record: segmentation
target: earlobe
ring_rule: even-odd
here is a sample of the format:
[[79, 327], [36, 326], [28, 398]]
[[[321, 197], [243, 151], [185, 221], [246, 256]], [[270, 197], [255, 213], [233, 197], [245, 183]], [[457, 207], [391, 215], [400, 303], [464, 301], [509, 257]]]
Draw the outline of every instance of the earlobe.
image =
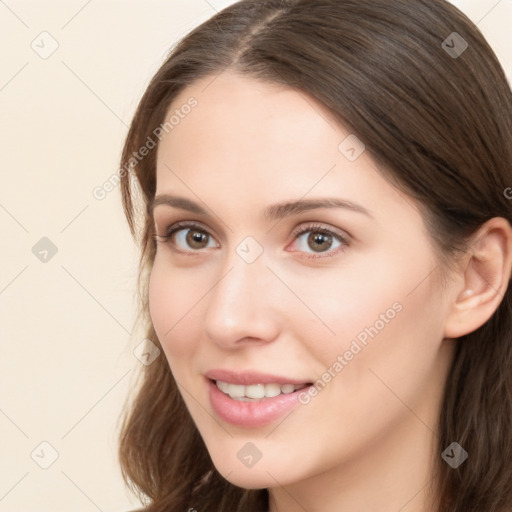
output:
[[454, 298], [445, 322], [444, 338], [457, 338], [474, 331], [480, 327], [494, 314], [502, 300], [508, 286], [511, 277], [512, 257], [512, 228], [507, 220], [499, 216], [488, 221], [481, 227], [473, 238], [469, 255], [464, 261], [464, 266], [461, 270], [461, 279], [457, 280], [459, 288], [454, 290]]

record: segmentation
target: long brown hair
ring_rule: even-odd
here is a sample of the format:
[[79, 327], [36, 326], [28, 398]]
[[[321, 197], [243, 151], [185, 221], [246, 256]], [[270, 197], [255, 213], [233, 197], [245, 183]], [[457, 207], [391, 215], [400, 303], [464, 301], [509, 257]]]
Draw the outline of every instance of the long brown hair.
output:
[[[146, 338], [161, 346], [150, 321], [147, 296], [148, 274], [155, 256], [154, 227], [147, 208], [156, 191], [156, 148], [140, 159], [133, 157], [164, 122], [167, 110], [178, 93], [197, 80], [229, 69], [252, 78], [288, 86], [308, 93], [325, 105], [342, 124], [364, 143], [386, 178], [418, 202], [440, 258], [447, 267], [456, 251], [467, 251], [467, 238], [491, 217], [503, 217], [512, 223], [512, 204], [503, 191], [512, 185], [512, 93], [500, 64], [479, 30], [464, 14], [444, 0], [243, 0], [224, 9], [190, 32], [173, 49], [147, 87], [129, 129], [121, 160], [121, 189], [124, 210], [131, 232], [141, 247], [139, 282], [140, 314]], [[512, 323], [511, 292], [509, 286], [495, 314], [477, 330], [458, 339], [454, 362], [448, 377], [439, 420], [438, 462], [435, 484], [439, 512], [498, 512], [512, 509]], [[124, 410], [119, 455], [124, 481], [147, 502], [146, 511], [157, 512], [194, 509], [211, 512], [267, 512], [268, 490], [244, 490], [225, 481], [215, 469], [204, 444], [184, 404], [165, 357], [161, 356], [140, 371], [141, 384]], [[469, 458], [455, 470], [441, 459], [441, 452], [455, 440], [469, 453]]]

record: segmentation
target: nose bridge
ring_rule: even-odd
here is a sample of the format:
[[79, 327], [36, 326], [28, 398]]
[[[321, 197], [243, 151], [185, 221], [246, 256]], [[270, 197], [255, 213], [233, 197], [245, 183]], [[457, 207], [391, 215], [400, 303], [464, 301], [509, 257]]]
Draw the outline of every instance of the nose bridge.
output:
[[268, 293], [271, 285], [270, 272], [266, 266], [266, 259], [262, 252], [254, 259], [254, 247], [242, 243], [230, 250], [230, 254], [226, 257], [222, 268], [209, 296], [205, 321], [205, 330], [208, 337], [220, 344], [229, 345], [246, 338], [267, 340], [275, 338], [277, 327], [275, 305], [271, 301], [272, 293]]

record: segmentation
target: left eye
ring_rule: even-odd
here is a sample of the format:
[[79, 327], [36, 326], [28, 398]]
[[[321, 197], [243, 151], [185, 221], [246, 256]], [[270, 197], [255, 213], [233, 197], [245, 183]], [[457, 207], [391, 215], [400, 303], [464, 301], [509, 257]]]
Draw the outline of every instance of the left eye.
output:
[[175, 243], [183, 248], [200, 249], [211, 247], [217, 247], [212, 237], [204, 230], [191, 227], [187, 228], [177, 228], [168, 235], [174, 234]]
[[343, 246], [348, 245], [348, 242], [340, 235], [322, 227], [308, 227], [295, 235], [296, 239], [297, 250], [302, 252], [317, 253], [322, 253], [331, 252], [336, 249]]

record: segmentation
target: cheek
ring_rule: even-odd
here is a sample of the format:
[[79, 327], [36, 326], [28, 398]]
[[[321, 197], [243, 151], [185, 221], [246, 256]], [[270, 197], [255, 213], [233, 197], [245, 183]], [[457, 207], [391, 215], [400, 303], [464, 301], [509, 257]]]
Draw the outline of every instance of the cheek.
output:
[[[353, 407], [353, 411], [360, 419], [364, 418], [368, 425], [374, 423], [383, 425], [409, 413], [409, 408], [428, 407], [427, 403], [419, 404], [426, 399], [424, 390], [435, 387], [435, 382], [441, 382], [440, 348], [442, 341], [442, 309], [431, 284], [427, 282], [408, 295], [412, 286], [407, 286], [410, 281], [401, 279], [392, 289], [382, 290], [377, 301], [372, 301], [357, 321], [350, 320], [337, 353], [331, 359], [335, 362], [337, 354], [342, 356], [342, 367], [332, 389], [333, 393], [343, 398], [346, 407]], [[364, 297], [360, 296], [355, 303], [363, 306]], [[436, 395], [432, 389], [432, 400]]]
[[[363, 349], [376, 332], [381, 339], [391, 324], [400, 322], [400, 308], [405, 298], [404, 287], [404, 277], [400, 275], [400, 269], [395, 268], [391, 263], [382, 257], [366, 261], [362, 260], [356, 265], [338, 270], [313, 279], [310, 274], [294, 279], [294, 291], [307, 305], [310, 311], [297, 301], [294, 312], [290, 307], [289, 325], [301, 326], [297, 333], [298, 339], [304, 339], [309, 346], [313, 356], [323, 363], [327, 368], [336, 361], [337, 356], [353, 348], [355, 353], [358, 349], [352, 344], [355, 339]], [[312, 326], [305, 335], [301, 337], [308, 325]], [[361, 359], [362, 351], [356, 358]], [[348, 354], [349, 359], [354, 354]]]
[[[432, 371], [442, 339], [442, 305], [432, 279], [425, 279], [432, 267], [425, 255], [413, 258], [414, 265], [410, 264], [410, 258], [397, 259], [397, 252], [393, 251], [390, 255], [382, 254], [373, 261], [360, 267], [347, 270], [342, 277], [323, 282], [322, 290], [309, 295], [310, 302], [318, 314], [335, 334], [324, 328], [323, 341], [310, 348], [324, 365], [326, 371], [342, 376], [336, 380], [341, 393], [364, 393], [368, 389], [368, 400], [377, 395], [378, 387], [385, 386], [377, 378], [382, 374], [384, 381], [395, 384], [407, 393], [414, 394], [416, 385]], [[325, 380], [330, 378], [326, 373]]]
[[184, 281], [178, 271], [171, 276], [169, 271], [161, 264], [156, 259], [150, 274], [148, 294], [150, 314], [156, 333], [168, 360], [172, 364], [174, 360], [189, 356], [193, 350], [194, 329], [201, 325], [194, 317], [194, 305], [197, 301], [196, 293], [189, 293]]

